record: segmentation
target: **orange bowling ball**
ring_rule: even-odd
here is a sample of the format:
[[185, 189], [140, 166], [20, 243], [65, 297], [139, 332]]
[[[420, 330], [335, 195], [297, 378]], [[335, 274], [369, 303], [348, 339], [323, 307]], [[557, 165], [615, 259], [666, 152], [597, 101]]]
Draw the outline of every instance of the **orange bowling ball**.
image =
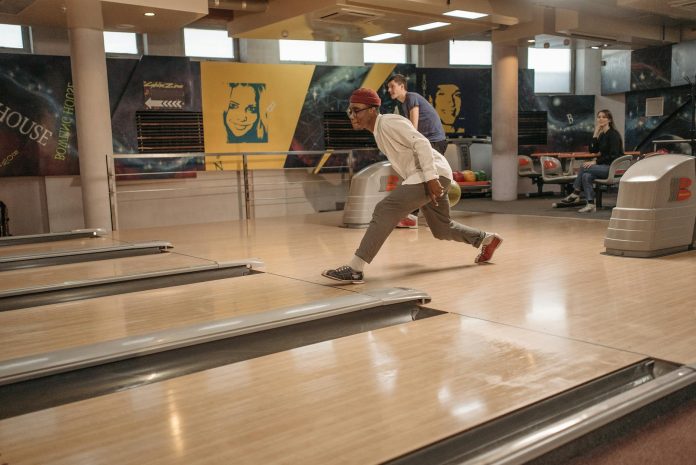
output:
[[463, 177], [465, 182], [475, 182], [476, 180], [476, 175], [473, 171], [469, 170], [464, 170], [463, 172], [462, 170]]

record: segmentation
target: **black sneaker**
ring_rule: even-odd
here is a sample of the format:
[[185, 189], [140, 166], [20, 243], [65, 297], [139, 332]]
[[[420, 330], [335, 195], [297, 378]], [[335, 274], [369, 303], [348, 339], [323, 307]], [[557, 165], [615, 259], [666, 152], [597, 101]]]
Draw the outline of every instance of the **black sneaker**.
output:
[[580, 198], [577, 194], [573, 193], [571, 193], [571, 194], [562, 199], [561, 202], [565, 204], [573, 204], [577, 202], [579, 202]]
[[364, 283], [363, 278], [363, 272], [357, 271], [346, 265], [347, 266], [341, 266], [336, 269], [326, 270], [322, 272], [322, 276], [339, 281], [346, 283], [360, 284]]

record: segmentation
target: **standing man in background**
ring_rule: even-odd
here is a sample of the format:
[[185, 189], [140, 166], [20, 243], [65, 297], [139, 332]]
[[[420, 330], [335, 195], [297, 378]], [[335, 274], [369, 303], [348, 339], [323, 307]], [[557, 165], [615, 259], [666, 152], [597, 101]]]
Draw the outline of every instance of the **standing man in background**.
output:
[[[427, 138], [433, 148], [444, 156], [448, 144], [446, 137], [439, 115], [430, 103], [422, 96], [414, 92], [407, 92], [407, 81], [404, 75], [396, 74], [389, 78], [387, 82], [387, 88], [391, 98], [399, 101], [402, 105], [402, 111], [404, 116], [408, 118], [416, 129]], [[409, 228], [417, 228], [417, 211], [400, 220], [396, 227]]]

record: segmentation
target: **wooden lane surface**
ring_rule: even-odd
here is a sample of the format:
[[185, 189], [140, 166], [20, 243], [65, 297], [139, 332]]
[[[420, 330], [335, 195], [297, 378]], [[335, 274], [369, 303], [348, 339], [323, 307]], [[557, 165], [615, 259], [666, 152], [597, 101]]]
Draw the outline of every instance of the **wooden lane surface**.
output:
[[12, 270], [3, 272], [0, 281], [0, 291], [62, 284], [90, 279], [100, 279], [130, 276], [137, 274], [215, 265], [213, 261], [170, 252], [159, 254], [153, 254], [134, 257], [127, 257], [50, 266]]
[[331, 297], [345, 296], [347, 291], [267, 274], [257, 274], [247, 276], [130, 293], [11, 311], [0, 312], [0, 359], [4, 360], [130, 336], [145, 334], [155, 331], [186, 326], [196, 323], [223, 319], [245, 314], [286, 307]]
[[0, 248], [0, 257], [45, 253], [52, 253], [66, 251], [81, 250], [114, 246], [123, 245], [122, 241], [115, 240], [108, 236], [99, 236], [101, 237], [79, 238], [60, 241], [45, 242], [29, 244], [22, 244], [7, 246]]
[[[692, 342], [696, 329], [696, 251], [650, 259], [623, 258], [603, 255], [607, 221], [602, 220], [558, 218], [454, 211], [455, 220], [488, 231], [498, 231], [505, 241], [490, 265], [474, 265], [477, 250], [465, 244], [434, 240], [422, 220], [420, 228], [395, 230], [372, 263], [365, 269], [366, 285], [347, 286], [350, 290], [402, 286], [424, 290], [434, 297], [430, 307], [636, 352], [680, 363], [696, 363], [696, 345]], [[148, 237], [166, 237], [176, 243], [178, 250], [211, 259], [230, 259], [235, 256], [257, 256], [265, 259], [266, 271], [326, 285], [336, 284], [320, 276], [321, 270], [347, 263], [363, 236], [365, 230], [340, 228], [342, 212], [257, 220], [248, 227], [242, 222], [177, 227], [176, 230], [146, 229], [119, 233], [124, 240], [141, 240]], [[467, 208], [465, 198], [457, 208]]]
[[408, 452], [640, 360], [641, 356], [465, 317], [449, 314], [320, 343], [1, 421], [0, 442], [3, 462], [13, 465], [38, 464], [62, 465], [89, 464], [304, 464], [376, 464]]

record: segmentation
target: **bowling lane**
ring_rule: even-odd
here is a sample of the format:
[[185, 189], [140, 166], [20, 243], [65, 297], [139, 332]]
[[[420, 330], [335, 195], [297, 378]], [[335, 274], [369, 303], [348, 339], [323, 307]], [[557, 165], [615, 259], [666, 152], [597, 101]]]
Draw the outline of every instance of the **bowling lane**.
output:
[[60, 252], [64, 251], [81, 250], [114, 246], [124, 245], [123, 241], [116, 240], [108, 236], [98, 236], [100, 237], [81, 238], [58, 241], [23, 244], [11, 245], [0, 248], [0, 257], [9, 256]]
[[201, 464], [224, 463], [247, 464], [273, 463], [302, 464], [352, 463], [377, 464], [401, 455], [638, 361], [638, 355], [475, 319], [449, 314], [311, 345], [75, 403], [0, 421], [0, 441], [3, 461], [13, 465], [44, 463], [56, 464], [95, 463]]
[[11, 311], [0, 312], [0, 359], [4, 360], [126, 337], [145, 334], [161, 330], [178, 328], [197, 323], [217, 320], [284, 307], [326, 298], [346, 295], [347, 291], [262, 273], [247, 276], [123, 294]]
[[81, 281], [130, 276], [138, 274], [213, 265], [212, 261], [171, 252], [165, 254], [147, 255], [132, 257], [126, 257], [106, 260], [82, 262], [44, 267], [29, 268], [13, 270], [3, 272], [0, 282], [0, 292], [13, 290], [72, 283]]
[[[608, 224], [605, 220], [557, 218], [455, 211], [452, 216], [458, 221], [481, 229], [500, 233], [505, 240], [490, 265], [473, 264], [477, 250], [465, 244], [435, 240], [423, 223], [416, 229], [397, 229], [392, 233], [375, 259], [365, 270], [366, 285], [347, 286], [355, 290], [401, 286], [425, 290], [432, 296], [432, 308], [637, 352], [678, 363], [696, 362], [696, 345], [692, 342], [696, 329], [696, 314], [693, 303], [696, 299], [696, 250], [647, 260], [604, 255], [603, 243]], [[276, 218], [258, 219], [246, 226], [241, 223], [222, 223], [181, 227], [174, 230], [150, 229], [121, 232], [119, 238], [131, 241], [166, 236], [177, 245], [177, 250], [208, 258], [242, 256], [263, 256], [267, 271], [325, 285], [336, 285], [319, 275], [323, 269], [346, 264], [364, 235], [364, 230], [341, 228], [342, 211], [312, 215], [285, 217], [281, 223]], [[465, 198], [460, 208], [467, 208]]]

